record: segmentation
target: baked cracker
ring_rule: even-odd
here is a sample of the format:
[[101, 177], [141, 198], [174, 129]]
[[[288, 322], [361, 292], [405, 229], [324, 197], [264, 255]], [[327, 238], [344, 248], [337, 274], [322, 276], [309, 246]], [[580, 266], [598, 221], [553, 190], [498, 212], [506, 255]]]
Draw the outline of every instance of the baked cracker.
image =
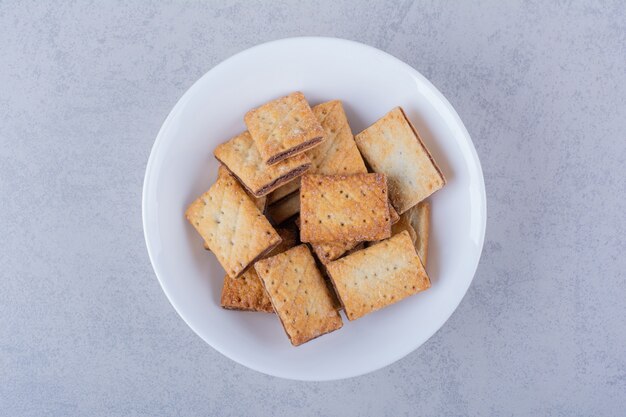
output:
[[279, 244], [281, 239], [278, 234], [241, 187], [233, 176], [218, 176], [215, 184], [188, 207], [185, 216], [203, 238], [229, 276], [234, 277], [241, 275], [248, 266]]
[[445, 185], [445, 179], [429, 152], [424, 145], [417, 132], [400, 107], [396, 107], [368, 128], [354, 137], [361, 153], [373, 171], [383, 173], [388, 176], [389, 195], [392, 203], [400, 215]]
[[255, 264], [255, 268], [265, 287], [275, 310], [292, 344], [297, 346], [326, 333], [342, 328], [342, 320], [333, 303], [332, 296], [321, 273], [317, 268], [314, 259], [306, 245], [299, 245], [287, 251], [260, 261]]
[[[239, 278], [232, 278], [226, 274], [224, 281], [221, 297], [221, 306], [227, 309], [247, 311], [269, 312], [273, 313], [273, 309], [268, 295], [254, 268], [250, 267]], [[295, 230], [291, 229], [276, 229], [283, 241], [271, 251], [268, 256], [272, 256], [285, 251], [294, 246], [297, 242], [297, 234]]]
[[276, 99], [248, 112], [244, 118], [245, 123], [264, 162], [271, 166], [285, 159], [306, 151], [320, 143], [324, 138], [324, 130], [313, 113], [303, 94], [298, 91], [287, 96]]
[[251, 194], [258, 198], [268, 194], [282, 185], [288, 183], [301, 175], [310, 168], [311, 161], [306, 154], [299, 154], [270, 166], [266, 165], [249, 133], [247, 131], [221, 144], [214, 150], [214, 155], [240, 182]]
[[367, 173], [367, 169], [355, 142], [343, 108], [342, 101], [334, 100], [313, 107], [313, 112], [323, 128], [325, 133], [325, 140], [317, 146], [306, 152], [313, 163], [309, 172], [326, 175]]
[[417, 254], [408, 232], [403, 231], [395, 236], [332, 262], [326, 265], [327, 270], [349, 320], [355, 320], [373, 311], [380, 309], [430, 287], [430, 281]]
[[279, 225], [296, 215], [300, 212], [300, 200], [299, 193], [298, 191], [269, 206], [267, 210], [268, 217], [271, 219], [274, 224]]
[[384, 174], [355, 174], [346, 176], [342, 175], [327, 176], [321, 175], [303, 175], [300, 193], [301, 206], [300, 217], [301, 241], [313, 243], [355, 242], [379, 240], [389, 237], [391, 233], [391, 228], [386, 181]]

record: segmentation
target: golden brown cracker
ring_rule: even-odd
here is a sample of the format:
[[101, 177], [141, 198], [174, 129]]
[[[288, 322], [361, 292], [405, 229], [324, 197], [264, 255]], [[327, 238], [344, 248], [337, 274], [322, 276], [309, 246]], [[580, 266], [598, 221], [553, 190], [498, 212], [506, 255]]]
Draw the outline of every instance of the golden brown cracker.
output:
[[316, 266], [314, 259], [306, 245], [299, 245], [287, 251], [260, 261], [255, 264], [255, 268], [265, 287], [275, 310], [292, 344], [297, 346], [321, 335], [341, 328], [343, 324], [341, 318], [333, 304], [332, 296], [321, 273]]
[[354, 242], [380, 240], [390, 236], [391, 228], [387, 191], [385, 176], [381, 174], [356, 174], [347, 176], [341, 175], [330, 176], [318, 175], [303, 175], [300, 193], [301, 207], [300, 222], [301, 238], [303, 242], [319, 243]]
[[221, 144], [214, 151], [215, 156], [240, 182], [251, 194], [258, 198], [266, 195], [283, 185], [295, 179], [309, 169], [311, 162], [307, 154], [299, 154], [270, 166], [267, 165], [259, 153], [250, 135], [247, 131]]
[[445, 179], [431, 155], [424, 145], [417, 132], [400, 107], [396, 107], [368, 128], [354, 137], [361, 153], [373, 171], [386, 174], [388, 178], [390, 200], [400, 215], [445, 185]]
[[325, 132], [325, 140], [317, 146], [306, 152], [312, 162], [310, 173], [324, 174], [326, 175], [367, 173], [367, 169], [355, 142], [343, 108], [342, 101], [334, 100], [313, 107], [313, 112], [319, 121]]
[[407, 231], [404, 231], [395, 236], [332, 262], [325, 266], [349, 320], [354, 320], [376, 310], [380, 309], [430, 287], [430, 281], [422, 265]]
[[244, 118], [247, 127], [264, 162], [271, 165], [310, 149], [324, 140], [324, 130], [313, 113], [303, 94], [299, 91], [286, 96], [276, 99], [248, 112]]
[[190, 205], [186, 211], [185, 216], [203, 238], [229, 276], [234, 277], [240, 276], [248, 266], [280, 243], [281, 238], [245, 192], [233, 176], [220, 176], [211, 188]]

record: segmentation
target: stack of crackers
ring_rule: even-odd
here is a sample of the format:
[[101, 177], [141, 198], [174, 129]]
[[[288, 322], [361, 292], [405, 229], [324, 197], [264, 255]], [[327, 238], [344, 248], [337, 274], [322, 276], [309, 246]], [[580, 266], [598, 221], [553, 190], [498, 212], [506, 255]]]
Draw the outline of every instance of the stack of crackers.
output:
[[226, 271], [220, 305], [226, 309], [276, 313], [292, 344], [296, 346], [342, 327], [341, 308], [349, 320], [354, 320], [429, 288], [430, 280], [425, 270], [428, 252], [430, 206], [426, 199], [446, 184], [443, 175], [403, 110], [397, 107], [354, 137], [340, 100], [329, 101], [311, 108], [302, 93], [296, 92], [269, 102], [249, 112], [243, 117], [248, 130], [218, 146], [213, 154], [221, 164], [216, 182], [186, 209], [186, 217], [203, 239], [205, 248], [211, 251]]

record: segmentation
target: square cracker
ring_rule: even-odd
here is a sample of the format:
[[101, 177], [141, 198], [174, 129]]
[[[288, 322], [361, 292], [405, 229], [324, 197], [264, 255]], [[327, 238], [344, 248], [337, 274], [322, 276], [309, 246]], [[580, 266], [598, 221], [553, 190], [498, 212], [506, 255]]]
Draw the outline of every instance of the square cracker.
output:
[[[239, 278], [232, 278], [226, 274], [224, 281], [221, 297], [221, 306], [227, 309], [247, 311], [274, 312], [268, 295], [254, 268], [250, 267]], [[271, 251], [269, 256], [284, 252], [297, 244], [297, 234], [295, 230], [291, 229], [276, 229], [283, 241]]]
[[275, 203], [269, 206], [267, 212], [268, 216], [274, 224], [279, 225], [296, 215], [300, 212], [300, 199], [299, 192], [297, 191]]
[[267, 203], [272, 204], [293, 193], [299, 190], [300, 186], [301, 178], [299, 177], [281, 186], [273, 191], [267, 195]]
[[324, 138], [324, 131], [308, 104], [302, 92], [296, 92], [287, 96], [276, 99], [248, 112], [243, 119], [252, 137], [263, 160], [267, 165], [272, 165], [292, 156], [303, 152], [319, 144]]
[[389, 195], [392, 203], [400, 215], [445, 185], [445, 179], [429, 152], [422, 142], [417, 132], [400, 107], [396, 107], [354, 138], [361, 153], [373, 171], [383, 173], [388, 176]]
[[328, 176], [320, 175], [303, 175], [300, 193], [301, 207], [300, 222], [301, 238], [302, 242], [323, 243], [381, 240], [390, 236], [391, 228], [387, 191], [386, 179], [383, 174], [356, 174], [347, 176], [341, 175]]
[[270, 166], [266, 165], [249, 133], [247, 131], [221, 144], [214, 150], [214, 155], [240, 182], [251, 194], [258, 198], [267, 195], [273, 190], [301, 175], [310, 168], [311, 162], [306, 154], [299, 154]]
[[342, 105], [342, 101], [334, 100], [314, 106], [312, 110], [323, 128], [325, 133], [325, 140], [317, 146], [306, 153], [313, 162], [309, 173], [325, 174], [326, 175], [367, 173], [367, 169], [355, 142]]
[[306, 245], [299, 245], [283, 253], [260, 261], [255, 264], [255, 268], [269, 295], [274, 309], [278, 316], [292, 344], [297, 346], [321, 335], [341, 328], [343, 324], [340, 316], [334, 306], [332, 296], [321, 273], [317, 268], [314, 259]]
[[268, 221], [258, 209], [233, 176], [218, 176], [216, 183], [188, 207], [184, 215], [203, 238], [209, 248], [215, 255], [230, 277], [240, 276], [248, 266], [280, 243], [281, 238]]
[[430, 281], [420, 261], [407, 231], [403, 231], [397, 235], [369, 247], [327, 264], [326, 268], [332, 281], [349, 320], [354, 320], [376, 310], [380, 309], [430, 287]]

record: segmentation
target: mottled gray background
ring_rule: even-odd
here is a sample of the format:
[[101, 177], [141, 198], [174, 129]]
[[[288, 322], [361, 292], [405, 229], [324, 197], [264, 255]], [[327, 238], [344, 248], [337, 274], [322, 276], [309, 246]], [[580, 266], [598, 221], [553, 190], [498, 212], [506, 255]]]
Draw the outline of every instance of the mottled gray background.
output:
[[[58, 3], [0, 1], [0, 415], [13, 416], [326, 415], [361, 416], [441, 415], [626, 416], [626, 194], [626, 7], [622, 1], [549, 2], [487, 1], [392, 1], [364, 7], [348, 1], [312, 2], [303, 6], [288, 2], [239, 2], [81, 1]], [[401, 361], [368, 376], [330, 383], [305, 383], [276, 379], [249, 370], [217, 354], [189, 329], [170, 306], [153, 273], [143, 241], [140, 200], [144, 170], [154, 138], [165, 117], [183, 92], [211, 67], [236, 52], [265, 41], [297, 35], [323, 35], [353, 39], [378, 47], [411, 64], [429, 78], [454, 105], [472, 136], [482, 162], [487, 190], [489, 215], [484, 253], [472, 287], [449, 322], [425, 345]]]

